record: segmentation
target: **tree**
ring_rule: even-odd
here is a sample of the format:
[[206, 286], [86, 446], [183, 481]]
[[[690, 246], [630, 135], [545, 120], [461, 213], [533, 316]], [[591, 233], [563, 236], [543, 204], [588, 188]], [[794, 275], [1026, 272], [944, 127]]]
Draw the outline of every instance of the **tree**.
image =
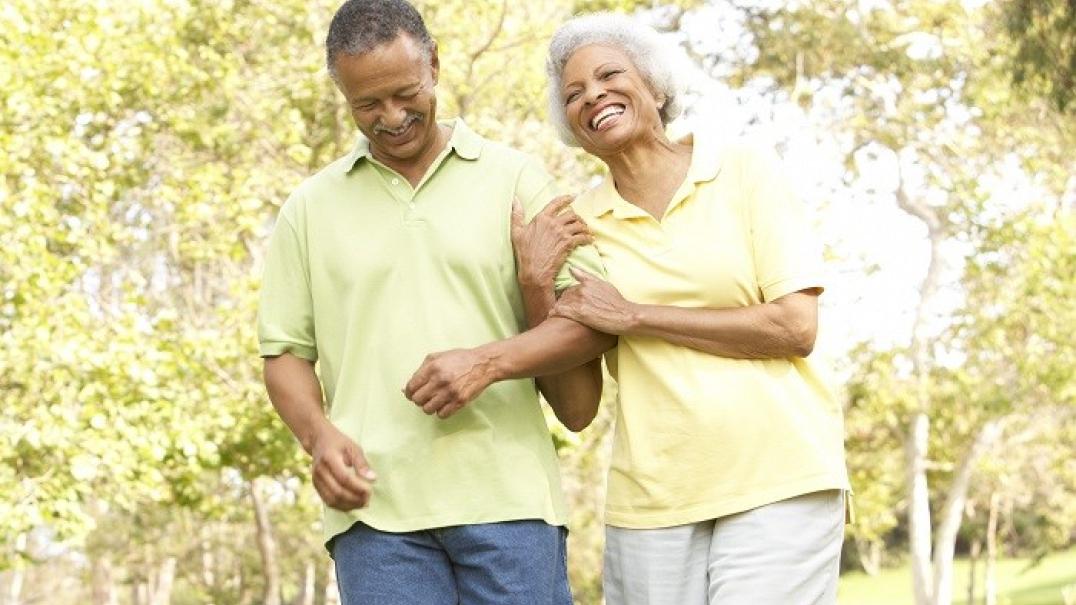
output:
[[1013, 51], [1010, 55], [1012, 78], [1017, 87], [1045, 97], [1061, 112], [1068, 111], [1074, 98], [1076, 87], [1076, 4], [1066, 0], [1009, 0], [1003, 3], [1003, 15], [1006, 33], [1011, 39]]

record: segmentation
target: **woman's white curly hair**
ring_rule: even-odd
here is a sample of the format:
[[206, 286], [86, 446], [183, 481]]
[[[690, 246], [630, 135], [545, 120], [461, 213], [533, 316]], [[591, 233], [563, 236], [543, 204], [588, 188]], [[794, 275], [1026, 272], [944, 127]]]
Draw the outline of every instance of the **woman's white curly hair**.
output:
[[579, 146], [567, 123], [561, 89], [561, 81], [566, 64], [575, 51], [584, 46], [596, 44], [614, 47], [624, 52], [631, 60], [643, 79], [659, 99], [664, 95], [665, 101], [658, 111], [664, 126], [680, 115], [682, 108], [680, 93], [679, 71], [670, 47], [655, 30], [624, 15], [602, 12], [575, 17], [561, 25], [554, 34], [550, 43], [547, 61], [549, 116], [560, 138], [569, 146]]

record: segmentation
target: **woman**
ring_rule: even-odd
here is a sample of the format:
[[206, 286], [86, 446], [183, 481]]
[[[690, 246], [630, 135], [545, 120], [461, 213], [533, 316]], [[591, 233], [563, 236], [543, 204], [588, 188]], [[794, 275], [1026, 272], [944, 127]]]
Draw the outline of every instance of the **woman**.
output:
[[[663, 127], [679, 113], [677, 90], [657, 34], [625, 17], [603, 14], [577, 18], [560, 27], [551, 42], [549, 61], [551, 115], [563, 139], [600, 159], [609, 168], [605, 181], [576, 200], [572, 208], [587, 225], [605, 265], [608, 281], [575, 271], [580, 285], [565, 292], [549, 311], [620, 337], [607, 362], [619, 385], [619, 400], [606, 506], [605, 596], [609, 605], [779, 604], [834, 603], [848, 487], [844, 464], [840, 407], [807, 358], [815, 341], [821, 257], [811, 240], [804, 215], [771, 156], [742, 145], [724, 145], [714, 134], [701, 131], [682, 140], [669, 140]], [[549, 274], [555, 249], [547, 244], [518, 249], [522, 275]], [[531, 242], [572, 232], [548, 220]]]

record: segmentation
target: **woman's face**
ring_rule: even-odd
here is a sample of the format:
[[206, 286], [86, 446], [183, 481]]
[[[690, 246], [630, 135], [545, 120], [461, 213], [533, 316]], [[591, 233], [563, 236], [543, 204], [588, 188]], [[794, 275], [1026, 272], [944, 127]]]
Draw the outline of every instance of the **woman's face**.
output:
[[566, 119], [570, 129], [584, 150], [600, 157], [615, 154], [633, 142], [656, 136], [663, 131], [659, 109], [664, 100], [657, 98], [627, 55], [616, 47], [593, 44], [578, 48], [570, 57], [562, 74], [561, 93]]

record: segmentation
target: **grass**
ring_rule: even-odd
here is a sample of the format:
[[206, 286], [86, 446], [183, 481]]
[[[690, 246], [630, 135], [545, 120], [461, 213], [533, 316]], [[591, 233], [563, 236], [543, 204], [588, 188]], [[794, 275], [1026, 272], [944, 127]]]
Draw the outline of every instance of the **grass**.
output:
[[[1050, 556], [1033, 568], [1028, 569], [1029, 560], [1006, 559], [997, 562], [998, 605], [1066, 605], [1061, 591], [1069, 586], [1072, 592], [1076, 593], [1076, 547]], [[874, 578], [860, 572], [848, 573], [841, 577], [838, 593], [840, 605], [911, 605], [913, 601], [910, 569], [906, 566], [884, 570]], [[959, 560], [955, 562], [954, 577], [954, 605], [966, 605], [969, 566], [967, 560]], [[983, 565], [981, 560], [976, 570], [977, 582], [976, 605], [983, 602]], [[1069, 597], [1076, 600], [1076, 594]]]

